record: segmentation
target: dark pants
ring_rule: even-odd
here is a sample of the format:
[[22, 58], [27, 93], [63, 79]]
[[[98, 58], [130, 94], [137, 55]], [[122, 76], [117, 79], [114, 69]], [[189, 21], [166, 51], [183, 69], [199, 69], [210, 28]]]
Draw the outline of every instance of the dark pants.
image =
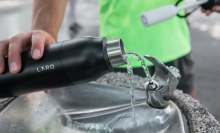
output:
[[[178, 89], [183, 91], [184, 93], [188, 93], [188, 94], [192, 92], [194, 88], [194, 82], [193, 65], [193, 61], [191, 53], [188, 54], [178, 59], [164, 64], [167, 66], [173, 66], [179, 69], [181, 76], [180, 82], [179, 83], [177, 87]], [[146, 76], [142, 68], [133, 68], [133, 73], [136, 75], [143, 76], [141, 77], [146, 77]], [[125, 68], [116, 68], [115, 71], [118, 72], [122, 72], [127, 73], [127, 69]], [[155, 70], [154, 66], [152, 66], [148, 67], [149, 70], [152, 76]]]

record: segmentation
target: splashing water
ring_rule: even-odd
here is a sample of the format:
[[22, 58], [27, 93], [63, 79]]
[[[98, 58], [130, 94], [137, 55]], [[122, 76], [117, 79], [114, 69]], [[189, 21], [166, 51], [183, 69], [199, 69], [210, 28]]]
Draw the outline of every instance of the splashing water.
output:
[[138, 124], [137, 123], [135, 119], [135, 96], [134, 98], [135, 87], [134, 83], [135, 83], [133, 79], [133, 71], [132, 66], [129, 61], [129, 58], [132, 57], [136, 59], [137, 59], [137, 61], [141, 63], [142, 68], [143, 68], [147, 78], [150, 82], [151, 78], [151, 76], [149, 72], [148, 68], [143, 58], [138, 53], [132, 52], [128, 52], [123, 55], [125, 62], [126, 60], [127, 65], [127, 69], [128, 77], [130, 84], [130, 91], [131, 99], [132, 115], [132, 119], [131, 126], [134, 127]]
[[149, 82], [151, 80], [151, 76], [149, 71], [148, 68], [148, 67], [145, 62], [141, 55], [137, 53], [133, 52], [129, 52], [125, 53], [124, 57], [130, 58], [131, 57], [137, 59], [137, 60], [141, 65], [145, 73], [148, 80]]
[[[61, 133], [112, 133], [119, 132], [134, 133], [134, 131], [141, 132], [144, 130], [145, 126], [142, 125], [147, 122], [147, 121], [146, 117], [138, 114], [138, 113], [136, 114], [137, 120], [136, 122], [137, 126], [135, 127], [131, 127], [130, 125], [132, 122], [132, 116], [131, 118], [132, 113], [130, 112], [126, 112], [118, 115], [114, 115], [116, 116], [111, 118], [113, 119], [109, 119], [107, 123], [104, 124], [100, 123], [83, 123], [68, 119], [67, 124], [62, 130]], [[116, 126], [122, 127], [124, 128], [119, 128]]]
[[127, 56], [124, 56], [124, 58], [127, 63], [127, 71], [130, 84], [130, 90], [131, 100], [132, 114], [132, 121], [131, 126], [134, 127], [136, 126], [135, 113], [135, 103], [134, 90], [135, 92], [134, 87], [134, 81], [132, 77], [133, 75], [133, 70], [131, 65], [129, 61]]
[[113, 133], [113, 130], [106, 126], [101, 125], [97, 124], [87, 124], [81, 123], [74, 121], [70, 121], [67, 123], [67, 127], [62, 130], [62, 133]]

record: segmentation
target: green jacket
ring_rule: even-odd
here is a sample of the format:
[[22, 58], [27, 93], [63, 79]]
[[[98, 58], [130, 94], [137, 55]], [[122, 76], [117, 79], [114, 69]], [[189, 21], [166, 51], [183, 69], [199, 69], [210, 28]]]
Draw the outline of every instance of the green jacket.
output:
[[[140, 17], [142, 13], [161, 7], [167, 5], [174, 5], [178, 0], [99, 0], [100, 8], [100, 36], [108, 37], [106, 39], [112, 39], [121, 38], [123, 41], [127, 52], [136, 52], [142, 55], [142, 56], [146, 54], [150, 55], [156, 58], [165, 63], [172, 61], [181, 57], [187, 54], [191, 51], [189, 31], [188, 30], [187, 24], [185, 19], [179, 18], [177, 16], [171, 19], [158, 24], [154, 25], [150, 27], [143, 27], [140, 21]], [[140, 67], [139, 63], [133, 59], [131, 63], [133, 67]], [[149, 62], [147, 62], [148, 65], [153, 65]]]

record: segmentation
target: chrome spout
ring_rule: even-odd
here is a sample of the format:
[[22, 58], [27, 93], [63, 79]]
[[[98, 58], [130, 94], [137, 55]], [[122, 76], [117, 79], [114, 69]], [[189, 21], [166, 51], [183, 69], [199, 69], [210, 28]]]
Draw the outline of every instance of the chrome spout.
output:
[[163, 108], [167, 107], [169, 103], [168, 102], [166, 99], [166, 97], [172, 95], [178, 84], [181, 77], [181, 76], [178, 69], [172, 66], [169, 67], [165, 65], [161, 62], [153, 57], [149, 56], [150, 55], [145, 55], [144, 57], [153, 63], [155, 67], [155, 72], [151, 80], [145, 84], [146, 91], [147, 93], [147, 101], [150, 106], [157, 108]]

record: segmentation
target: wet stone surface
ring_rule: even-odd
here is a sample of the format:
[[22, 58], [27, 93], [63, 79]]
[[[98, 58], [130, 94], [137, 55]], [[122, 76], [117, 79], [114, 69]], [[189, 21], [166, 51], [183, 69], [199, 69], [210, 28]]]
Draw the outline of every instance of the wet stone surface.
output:
[[[187, 94], [183, 94], [182, 91], [176, 90], [175, 91], [173, 95], [169, 97], [169, 99], [176, 103], [182, 112], [186, 117], [189, 125], [190, 131], [192, 133], [219, 133], [220, 131], [220, 126], [219, 122], [215, 119], [213, 115], [208, 112], [207, 108], [200, 104], [198, 100], [195, 100], [188, 95]], [[128, 87], [129, 89], [129, 82], [127, 79], [127, 74], [123, 73], [112, 73], [105, 75], [96, 81], [99, 83], [115, 85], [119, 86]], [[144, 78], [138, 76], [134, 76], [134, 80], [136, 84], [136, 89], [143, 90], [144, 90], [144, 85], [147, 80], [148, 79]]]
[[2, 99], [0, 102], [0, 111], [2, 111], [2, 109], [8, 105], [14, 98], [5, 98], [7, 99]]

